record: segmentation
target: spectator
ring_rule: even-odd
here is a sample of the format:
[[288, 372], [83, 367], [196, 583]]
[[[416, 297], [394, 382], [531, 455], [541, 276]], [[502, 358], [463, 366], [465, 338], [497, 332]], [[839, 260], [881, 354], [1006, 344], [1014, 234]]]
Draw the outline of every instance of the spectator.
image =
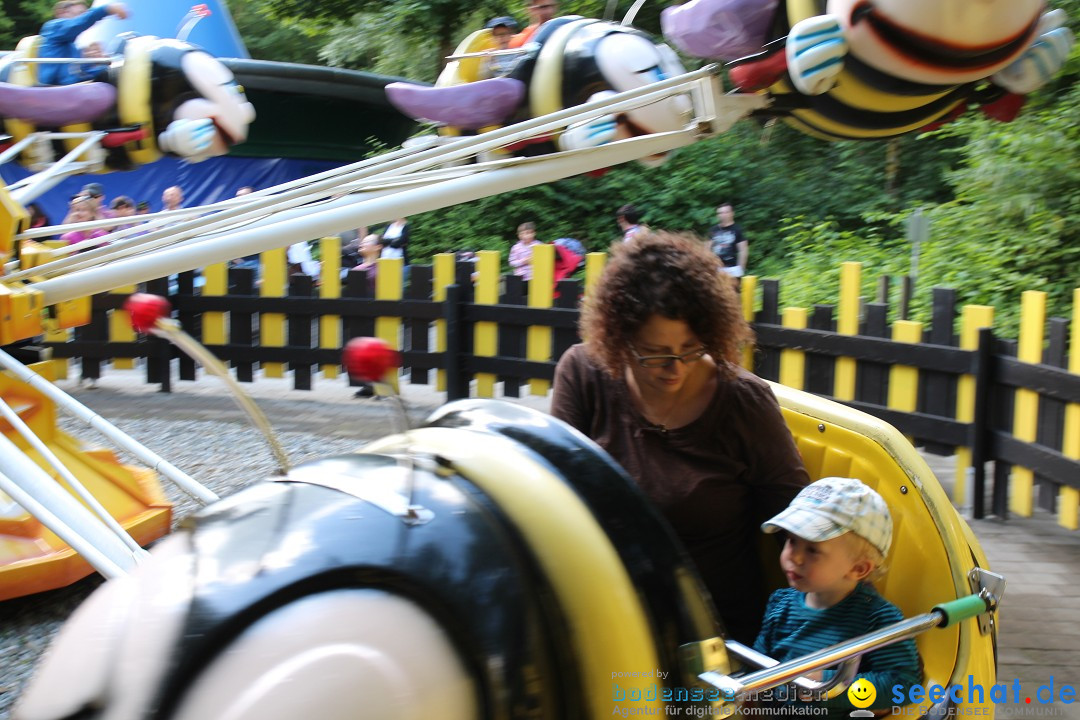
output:
[[[101, 219], [94, 202], [89, 196], [77, 195], [72, 200], [69, 206], [69, 211], [64, 220], [64, 224], [83, 223]], [[74, 245], [88, 239], [102, 237], [108, 233], [99, 227], [98, 229], [82, 229], [66, 232], [60, 236], [60, 240], [69, 245]], [[79, 249], [79, 252], [85, 252], [93, 247]]]
[[163, 206], [163, 211], [177, 210], [183, 207], [184, 198], [183, 189], [175, 185], [167, 188], [163, 191], [161, 199]]
[[378, 261], [385, 249], [383, 241], [378, 234], [368, 234], [359, 243], [358, 253], [361, 261], [353, 268], [351, 272], [364, 272], [368, 280], [370, 291], [374, 293], [378, 267]]
[[150, 203], [147, 201], [139, 201], [136, 205], [136, 215], [145, 215], [150, 214]]
[[509, 264], [513, 273], [527, 281], [532, 279], [532, 267], [531, 263], [533, 246], [537, 244], [535, 224], [531, 222], [525, 222], [517, 227], [518, 241], [512, 247], [509, 254]]
[[382, 258], [402, 258], [404, 265], [408, 265], [409, 224], [407, 218], [399, 218], [391, 223], [382, 234]]
[[582, 263], [585, 253], [584, 246], [578, 240], [571, 238], [559, 238], [553, 242], [556, 252], [554, 267], [554, 281], [557, 283], [572, 274]]
[[[82, 0], [61, 0], [54, 5], [53, 13], [54, 18], [43, 25], [40, 32], [42, 41], [37, 55], [42, 58], [77, 58], [81, 55], [75, 45], [76, 38], [84, 31], [108, 15], [114, 15], [124, 20], [129, 15], [123, 3], [112, 3], [88, 10], [87, 4]], [[58, 63], [37, 65], [39, 83], [45, 85], [67, 85], [99, 77], [107, 70], [105, 65], [89, 66]]]
[[317, 278], [319, 274], [320, 263], [313, 259], [310, 246], [307, 241], [302, 241], [289, 246], [287, 250], [287, 259], [290, 275], [301, 273], [313, 277]]
[[616, 219], [619, 226], [623, 231], [623, 241], [627, 242], [635, 238], [639, 232], [647, 231], [648, 227], [640, 222], [640, 214], [636, 207], [630, 204], [622, 205], [617, 211]]
[[722, 264], [724, 272], [733, 277], [740, 278], [745, 274], [748, 257], [748, 241], [739, 225], [734, 222], [734, 212], [732, 204], [724, 202], [717, 207], [717, 212], [719, 223], [709, 228], [708, 232], [712, 252], [718, 257]]
[[29, 228], [34, 229], [44, 227], [50, 225], [50, 221], [47, 215], [38, 203], [31, 203], [27, 208], [29, 216]]
[[105, 192], [103, 185], [96, 182], [92, 182], [84, 185], [78, 195], [90, 198], [93, 204], [95, 215], [100, 218], [112, 218], [114, 215], [106, 203]]
[[527, 9], [531, 22], [524, 30], [513, 36], [509, 44], [509, 48], [520, 48], [528, 43], [543, 24], [557, 16], [559, 12], [559, 6], [557, 0], [530, 0]]
[[[378, 262], [384, 250], [383, 242], [378, 234], [368, 234], [359, 242], [359, 253], [362, 261], [349, 272], [365, 273], [368, 283], [368, 287], [374, 295], [378, 268]], [[375, 396], [375, 388], [370, 384], [362, 382], [353, 395], [359, 398]]]
[[[114, 199], [110, 205], [111, 214], [115, 218], [129, 218], [135, 216], [135, 203], [130, 197], [121, 195]], [[118, 226], [114, 230], [128, 229], [138, 223], [130, 223]]]

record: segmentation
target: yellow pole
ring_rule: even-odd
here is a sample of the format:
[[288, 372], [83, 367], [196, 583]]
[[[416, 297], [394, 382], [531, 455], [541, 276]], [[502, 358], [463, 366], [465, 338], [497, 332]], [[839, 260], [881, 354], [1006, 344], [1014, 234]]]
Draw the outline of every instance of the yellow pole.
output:
[[[918, 386], [918, 369], [912, 366], [898, 365], [893, 365], [890, 370], [887, 404], [888, 408], [898, 410], [902, 412], [915, 412], [917, 408]], [[923, 324], [918, 322], [899, 320], [893, 326], [892, 339], [897, 342], [916, 344], [921, 341]]]
[[[386, 258], [377, 260], [378, 266], [376, 277], [375, 298], [379, 300], [401, 301], [403, 293], [403, 270], [404, 264], [402, 258]], [[402, 349], [400, 340], [402, 321], [400, 317], [387, 316], [375, 318], [375, 335], [396, 349]], [[399, 372], [392, 372], [385, 381], [392, 385], [395, 391], [399, 391]]]
[[[1072, 460], [1080, 460], [1080, 403], [1068, 403], [1065, 412], [1063, 454]], [[1063, 485], [1059, 490], [1059, 511], [1058, 520], [1059, 524], [1073, 530], [1080, 529], [1080, 492], [1075, 488]], [[1073, 311], [1071, 321], [1071, 334], [1069, 372], [1080, 376], [1080, 287], [1073, 292]]]
[[[962, 308], [961, 320], [960, 348], [969, 351], [977, 349], [980, 329], [993, 327], [994, 308], [990, 306], [976, 305], [967, 305]], [[974, 422], [975, 406], [975, 377], [969, 373], [958, 378], [956, 412], [956, 419], [964, 424]], [[956, 472], [953, 493], [953, 499], [956, 504], [962, 506], [973, 499], [967, 497], [967, 479], [971, 470], [971, 447], [957, 446], [955, 466]]]
[[[222, 312], [205, 312], [203, 316], [203, 344], [209, 346], [226, 345], [226, 314]], [[226, 295], [228, 290], [227, 273], [227, 266], [223, 263], [217, 263], [203, 269], [204, 285], [201, 292], [205, 296], [220, 297]]]
[[[800, 390], [804, 388], [805, 372], [805, 351], [784, 348], [781, 352], [779, 379], [780, 384]], [[782, 315], [782, 326], [786, 328], [803, 329], [807, 327], [807, 312], [805, 308], [784, 308]]]
[[[498, 303], [499, 279], [501, 255], [498, 251], [486, 250], [478, 252], [476, 265], [477, 277], [475, 288], [475, 305], [494, 305]], [[479, 357], [493, 357], [497, 355], [498, 326], [494, 321], [476, 322], [474, 334], [474, 354]], [[475, 377], [477, 382], [477, 397], [487, 398], [494, 397], [496, 377], [493, 373], [477, 373]]]
[[[262, 253], [261, 260], [263, 269], [262, 282], [259, 289], [261, 297], [285, 297], [287, 282], [286, 248], [279, 248]], [[285, 324], [284, 315], [280, 313], [261, 313], [259, 320], [261, 345], [265, 347], [285, 347]], [[284, 364], [275, 362], [262, 363], [263, 375], [268, 378], [284, 378]]]
[[585, 295], [589, 295], [601, 276], [607, 259], [607, 254], [599, 252], [591, 252], [586, 254], [585, 267]]
[[[748, 323], [753, 323], [754, 319], [756, 290], [758, 282], [757, 276], [743, 276], [740, 288], [740, 298], [744, 320]], [[752, 342], [742, 349], [742, 366], [746, 369], [752, 371], [754, 366], [754, 357], [755, 347]], [[807, 327], [804, 322], [803, 328]]]
[[[1045, 321], [1046, 293], [1041, 291], [1026, 291], [1022, 294], [1020, 332], [1018, 358], [1021, 362], [1037, 364], [1042, 362]], [[1013, 434], [1016, 439], [1023, 442], [1032, 442], [1036, 440], [1038, 416], [1038, 393], [1032, 390], [1021, 388], [1016, 390], [1014, 415]], [[1014, 466], [1011, 478], [1009, 504], [1010, 510], [1026, 518], [1032, 514], [1034, 477], [1033, 471], [1027, 468]]]
[[[529, 282], [527, 306], [535, 308], [551, 308], [553, 303], [554, 249], [552, 245], [538, 244], [533, 246], [531, 260], [532, 278]], [[551, 359], [551, 345], [552, 329], [548, 326], [533, 325], [528, 327], [526, 345], [526, 356], [529, 361], [547, 361]], [[550, 380], [530, 379], [529, 383], [531, 395], [545, 396], [550, 388]]]
[[[324, 299], [336, 299], [341, 297], [341, 240], [337, 235], [320, 239], [320, 277], [319, 298]], [[321, 315], [319, 319], [319, 348], [341, 350], [342, 342], [340, 315]], [[338, 377], [340, 364], [322, 364], [321, 369], [324, 378], [333, 379]]]
[[[854, 335], [858, 334], [859, 310], [859, 299], [861, 276], [861, 262], [844, 262], [841, 267], [840, 292], [837, 323], [839, 335]], [[856, 384], [856, 359], [849, 357], [838, 357], [835, 364], [834, 387], [834, 396], [841, 401], [854, 400]]]
[[[454, 282], [455, 264], [455, 255], [451, 253], [441, 253], [434, 256], [433, 269], [433, 302], [446, 302], [446, 288]], [[436, 336], [435, 341], [435, 352], [445, 352], [447, 347], [446, 324], [445, 320], [439, 318], [435, 323]], [[446, 376], [444, 370], [440, 369], [436, 371], [436, 391], [446, 392]]]
[[[109, 319], [109, 334], [110, 342], [135, 342], [136, 334], [130, 323], [129, 313], [121, 308], [110, 312]], [[111, 360], [114, 369], [131, 369], [135, 366], [133, 358], [124, 357], [116, 357]], [[110, 294], [129, 295], [136, 292], [136, 286], [132, 285], [113, 289]]]

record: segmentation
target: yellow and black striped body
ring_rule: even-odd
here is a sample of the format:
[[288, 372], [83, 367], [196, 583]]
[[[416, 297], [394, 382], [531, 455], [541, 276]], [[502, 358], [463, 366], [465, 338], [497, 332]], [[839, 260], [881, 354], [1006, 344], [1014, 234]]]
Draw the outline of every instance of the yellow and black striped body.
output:
[[[997, 99], [1003, 92], [981, 80], [946, 84], [931, 84], [904, 78], [873, 66], [872, 59], [860, 57], [859, 46], [851, 46], [834, 87], [819, 96], [805, 95], [794, 89], [787, 72], [765, 91], [774, 100], [766, 114], [782, 118], [790, 125], [810, 135], [829, 140], [854, 139], [884, 139], [916, 131], [962, 112], [969, 102], [985, 103]], [[947, 69], [953, 65], [970, 69], [972, 63], [1014, 55], [1030, 42], [1034, 28], [1032, 24], [1007, 43], [979, 56], [966, 58], [961, 51], [928, 43], [920, 47], [916, 36], [883, 39], [899, 43], [913, 66], [932, 66], [940, 64]], [[778, 10], [773, 39], [783, 37], [791, 26], [803, 19], [827, 13], [826, 0], [786, 0]]]

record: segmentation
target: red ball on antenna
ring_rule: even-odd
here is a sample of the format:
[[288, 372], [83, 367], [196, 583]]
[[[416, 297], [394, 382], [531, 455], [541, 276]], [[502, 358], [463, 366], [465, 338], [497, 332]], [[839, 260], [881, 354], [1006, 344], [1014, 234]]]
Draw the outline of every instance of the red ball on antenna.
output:
[[343, 351], [343, 364], [350, 377], [357, 380], [368, 382], [380, 382], [390, 369], [400, 367], [401, 362], [400, 353], [383, 340], [371, 336], [351, 339], [346, 345]]
[[136, 293], [129, 296], [123, 304], [123, 309], [129, 313], [131, 325], [138, 333], [149, 333], [159, 318], [170, 317], [172, 308], [170, 303], [164, 297], [146, 293]]

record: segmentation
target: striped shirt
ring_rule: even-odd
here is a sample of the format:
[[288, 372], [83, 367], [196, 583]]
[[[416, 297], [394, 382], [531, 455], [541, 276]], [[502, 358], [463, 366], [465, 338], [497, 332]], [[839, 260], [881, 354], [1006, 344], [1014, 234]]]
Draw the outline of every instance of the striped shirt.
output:
[[[772, 594], [766, 608], [762, 629], [754, 644], [754, 649], [782, 662], [794, 659], [882, 628], [904, 619], [898, 608], [880, 596], [871, 584], [861, 583], [848, 596], [832, 607], [821, 609], [809, 608], [805, 603], [805, 594], [792, 588], [778, 590]], [[858, 678], [866, 678], [876, 688], [876, 698], [869, 709], [891, 708], [892, 686], [901, 685], [906, 693], [910, 686], [921, 682], [921, 664], [914, 640], [907, 640], [877, 650], [863, 656], [860, 662]], [[831, 710], [842, 711], [841, 716], [854, 709], [844, 692], [825, 703]], [[835, 675], [835, 669], [824, 670], [825, 680]]]

